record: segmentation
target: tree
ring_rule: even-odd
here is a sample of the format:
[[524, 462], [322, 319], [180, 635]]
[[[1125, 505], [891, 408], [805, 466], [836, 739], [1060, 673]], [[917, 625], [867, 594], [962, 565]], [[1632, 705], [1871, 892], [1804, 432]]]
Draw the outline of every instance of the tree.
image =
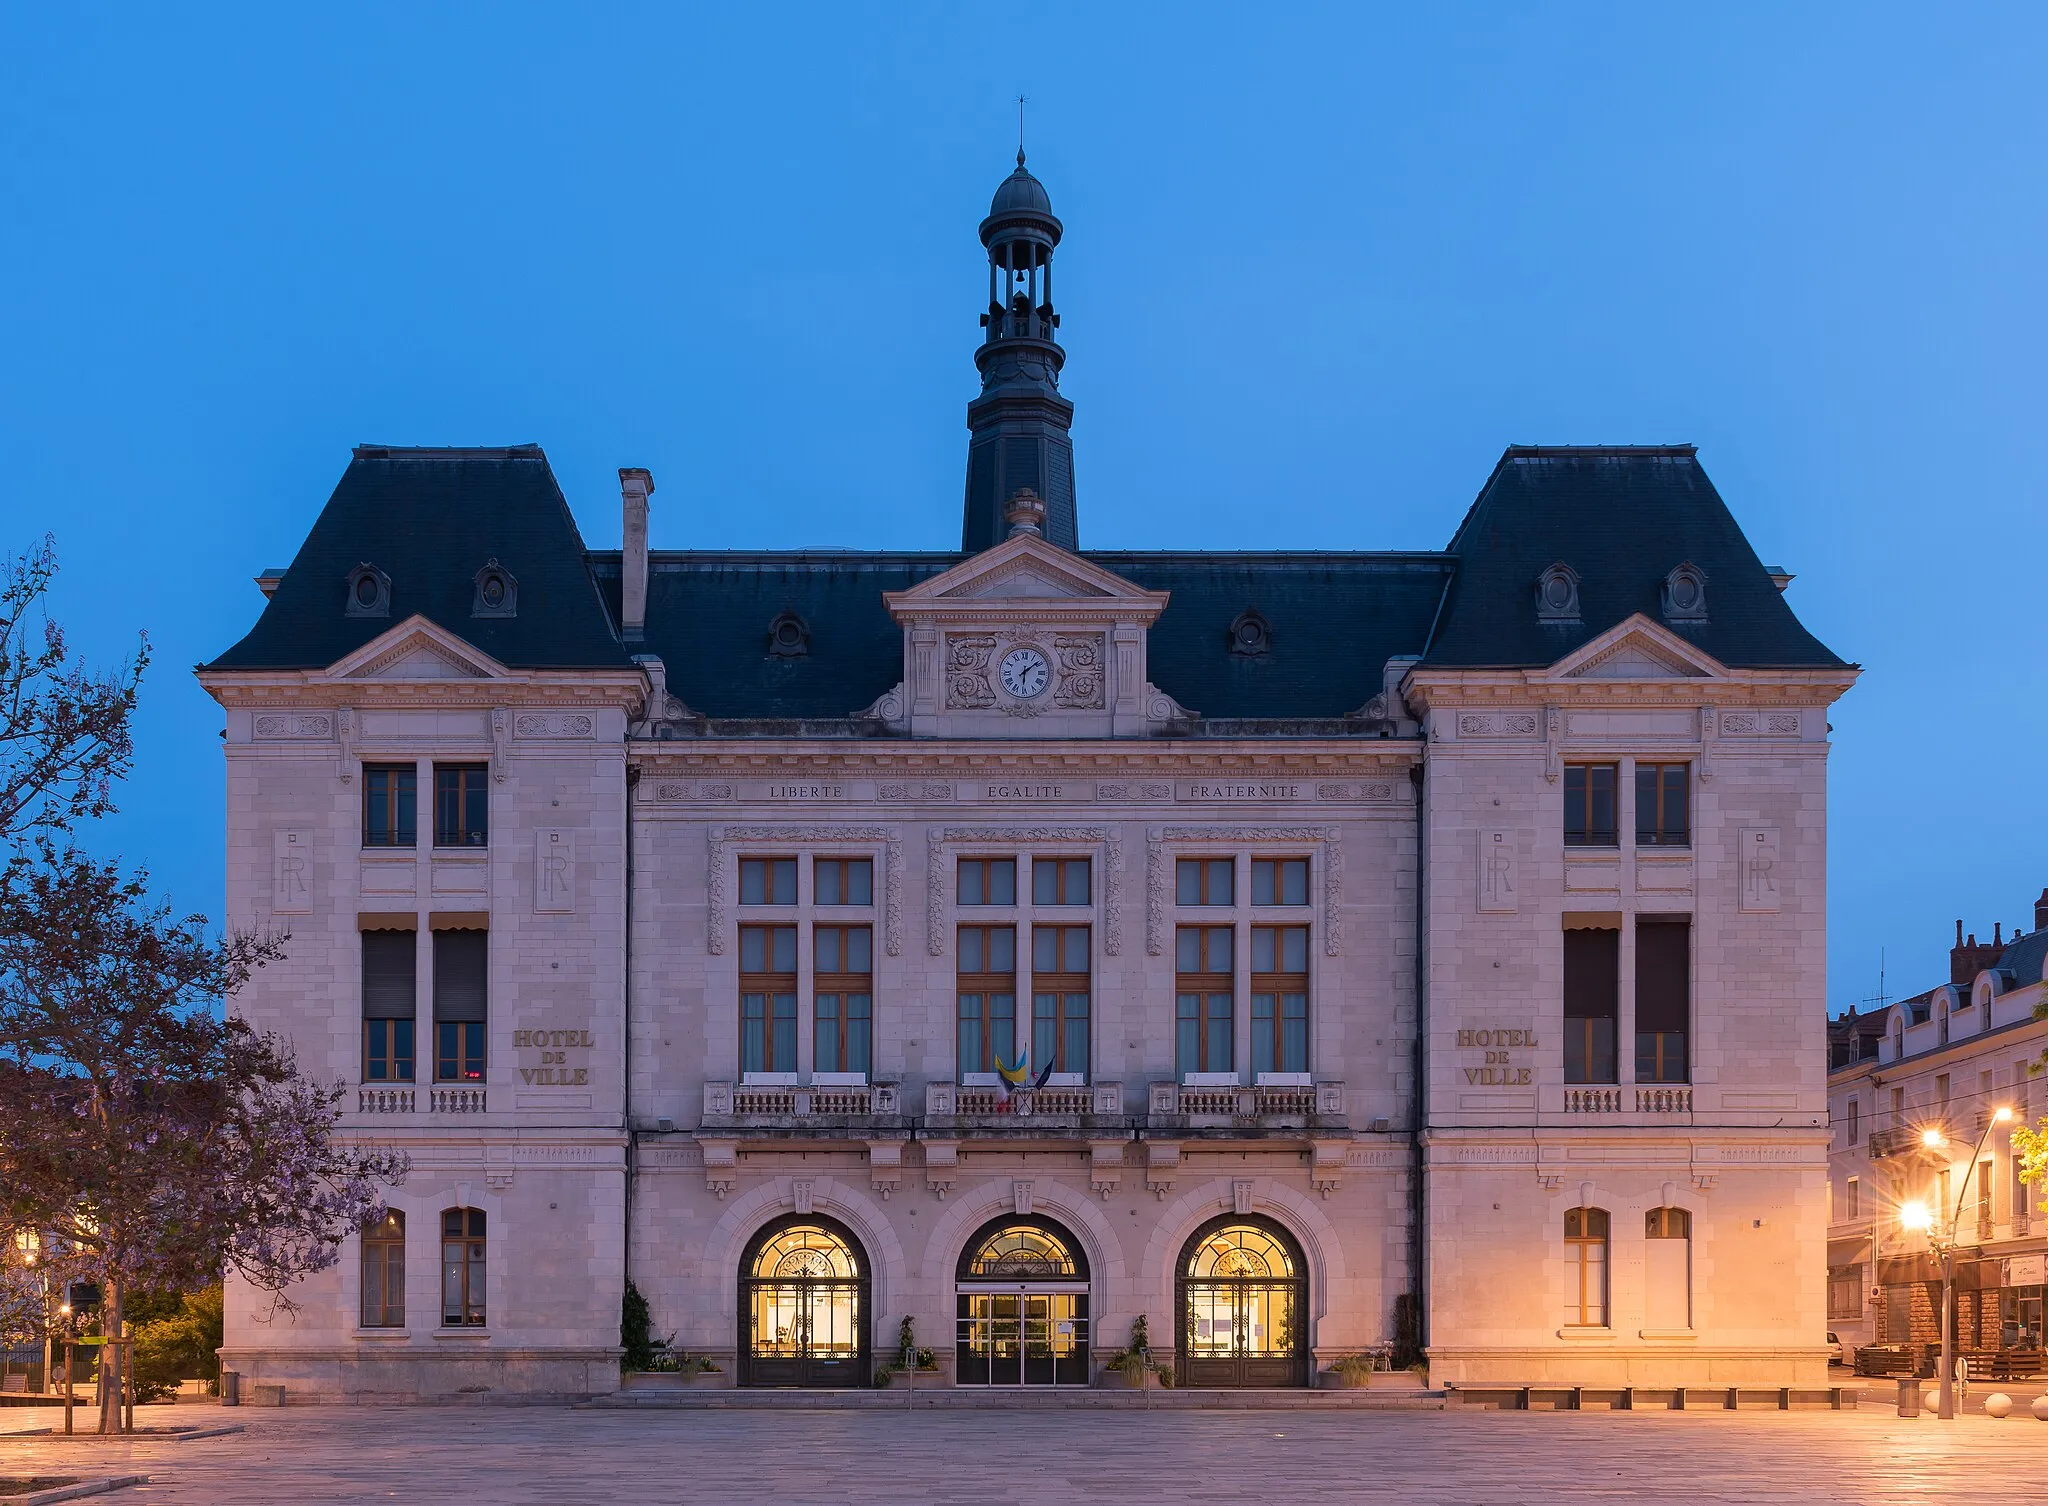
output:
[[111, 811], [113, 782], [127, 772], [132, 756], [129, 720], [150, 649], [144, 636], [133, 661], [96, 675], [68, 654], [64, 633], [46, 614], [45, 597], [57, 569], [53, 539], [47, 536], [38, 547], [0, 562], [0, 838], [18, 838], [31, 831], [69, 828], [74, 822]]
[[[40, 835], [0, 873], [0, 1226], [40, 1232], [43, 1268], [53, 1280], [95, 1279], [104, 1289], [104, 1333], [123, 1338], [123, 1294], [136, 1289], [193, 1290], [217, 1281], [225, 1268], [289, 1308], [288, 1286], [336, 1263], [343, 1238], [382, 1212], [382, 1188], [403, 1179], [404, 1156], [333, 1140], [344, 1089], [304, 1078], [284, 1044], [214, 1010], [282, 951], [281, 939], [243, 935], [211, 939], [202, 916], [178, 919], [148, 893], [147, 878]], [[110, 1345], [100, 1430], [118, 1426], [119, 1355]]]

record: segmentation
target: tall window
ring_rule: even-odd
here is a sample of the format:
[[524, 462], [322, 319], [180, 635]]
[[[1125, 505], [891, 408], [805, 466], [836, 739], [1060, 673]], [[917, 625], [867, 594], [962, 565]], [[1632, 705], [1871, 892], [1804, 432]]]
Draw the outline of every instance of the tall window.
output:
[[436, 1036], [436, 1080], [442, 1082], [483, 1082], [485, 1075], [485, 1049], [487, 1010], [487, 932], [480, 930], [442, 930], [434, 933], [434, 1016]]
[[1034, 858], [1032, 862], [1033, 904], [1041, 906], [1080, 906], [1090, 904], [1090, 860], [1086, 858]]
[[743, 1073], [789, 1074], [797, 1072], [797, 929], [793, 926], [742, 925], [739, 930], [740, 953], [741, 1063]]
[[405, 1225], [404, 1214], [389, 1208], [381, 1220], [365, 1227], [361, 1240], [361, 1326], [368, 1328], [404, 1328], [404, 1261]]
[[411, 930], [377, 930], [361, 932], [363, 1043], [363, 1082], [413, 1082], [415, 1071], [416, 978], [416, 933]]
[[1309, 903], [1309, 861], [1305, 858], [1260, 858], [1252, 861], [1252, 902], [1256, 905], [1305, 905]]
[[869, 926], [818, 925], [814, 934], [814, 1071], [865, 1074], [870, 1070], [872, 1011], [872, 932]]
[[483, 1326], [486, 1320], [485, 1297], [485, 1213], [475, 1208], [452, 1208], [442, 1214], [442, 1322], [444, 1326]]
[[488, 766], [484, 763], [435, 765], [435, 846], [486, 846], [488, 837]]
[[1042, 925], [1033, 927], [1033, 1002], [1031, 1067], [1035, 1075], [1049, 1064], [1055, 1072], [1085, 1075], [1089, 1069], [1090, 999], [1090, 927]]
[[1176, 1068], [1179, 1074], [1233, 1072], [1233, 930], [1227, 926], [1182, 926], [1176, 932]]
[[1684, 917], [1639, 917], [1636, 932], [1636, 1081], [1651, 1083], [1681, 1083], [1689, 1080], [1688, 1057], [1690, 952], [1690, 922]]
[[1993, 1183], [1995, 1168], [1993, 1160], [1986, 1159], [1979, 1162], [1977, 1169], [1977, 1224], [1979, 1238], [1990, 1239], [1993, 1228]]
[[1636, 768], [1636, 840], [1638, 846], [1686, 846], [1690, 844], [1689, 807], [1689, 763], [1637, 763]]
[[413, 848], [416, 844], [416, 801], [417, 769], [412, 764], [372, 765], [364, 767], [364, 797], [363, 846]]
[[1563, 932], [1564, 966], [1563, 1011], [1565, 1080], [1569, 1085], [1617, 1082], [1616, 1037], [1618, 1006], [1618, 929], [1573, 929]]
[[1846, 1124], [1848, 1145], [1852, 1148], [1856, 1146], [1860, 1139], [1860, 1100], [1852, 1097], [1848, 1102], [1846, 1110], [1847, 1120]]
[[957, 901], [961, 906], [1012, 905], [1016, 904], [1016, 861], [1010, 858], [963, 858], [958, 861], [957, 878]]
[[1860, 1179], [1852, 1176], [1847, 1179], [1845, 1186], [1845, 1206], [1844, 1217], [1848, 1220], [1860, 1219]]
[[866, 858], [817, 858], [814, 869], [814, 902], [821, 906], [867, 906], [873, 904], [873, 860]]
[[797, 863], [794, 857], [743, 857], [740, 861], [740, 904], [745, 905], [795, 905], [797, 901]]
[[1939, 1073], [1935, 1077], [1936, 1099], [1940, 1113], [1945, 1119], [1950, 1102], [1951, 1094], [1951, 1079], [1949, 1073]]
[[1564, 839], [1567, 846], [1618, 846], [1616, 795], [1618, 764], [1568, 764], [1564, 771]]
[[1891, 1128], [1903, 1127], [1905, 1121], [1905, 1096], [1903, 1087], [1892, 1087], [1891, 1092]]
[[1691, 1328], [1690, 1285], [1690, 1214], [1684, 1209], [1671, 1207], [1649, 1209], [1646, 1215], [1646, 1326], [1652, 1330], [1683, 1330]]
[[963, 1074], [995, 1071], [998, 1056], [1006, 1063], [1015, 1063], [1016, 931], [1010, 925], [969, 925], [958, 928], [957, 992], [958, 1070]]
[[1231, 906], [1234, 902], [1234, 860], [1229, 858], [1179, 858], [1176, 864], [1176, 900], [1178, 904], [1194, 906]]
[[1254, 1073], [1306, 1073], [1308, 1069], [1308, 963], [1309, 929], [1305, 926], [1257, 926], [1252, 929], [1251, 988], [1252, 1066]]
[[1575, 1327], [1608, 1327], [1608, 1294], [1607, 1279], [1609, 1228], [1609, 1215], [1604, 1209], [1582, 1208], [1569, 1209], [1565, 1215], [1565, 1254], [1567, 1263], [1564, 1325]]

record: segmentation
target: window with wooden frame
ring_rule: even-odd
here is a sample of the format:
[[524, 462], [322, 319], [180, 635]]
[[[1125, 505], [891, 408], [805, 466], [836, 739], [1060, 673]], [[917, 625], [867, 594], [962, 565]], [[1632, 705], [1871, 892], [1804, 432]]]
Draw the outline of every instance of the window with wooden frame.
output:
[[365, 764], [363, 771], [363, 846], [415, 848], [417, 837], [417, 770], [414, 764]]
[[435, 825], [434, 842], [437, 847], [464, 846], [481, 847], [488, 843], [488, 765], [483, 763], [435, 764]]
[[1012, 858], [960, 858], [957, 865], [957, 903], [962, 906], [1010, 906], [1016, 904], [1016, 860]]
[[1254, 926], [1251, 933], [1252, 949], [1250, 985], [1252, 1070], [1256, 1073], [1304, 1073], [1308, 1072], [1308, 974], [1309, 928], [1305, 926]]
[[1231, 906], [1234, 902], [1234, 859], [1184, 857], [1176, 860], [1176, 904], [1188, 906]]
[[869, 858], [820, 858], [814, 860], [814, 904], [821, 906], [870, 906], [873, 902], [873, 860]]
[[1182, 1077], [1199, 1073], [1228, 1073], [1234, 1071], [1233, 966], [1233, 928], [1226, 926], [1181, 926], [1176, 931], [1176, 1070]]
[[488, 1014], [488, 933], [477, 929], [434, 931], [433, 1007], [436, 1037], [435, 1080], [439, 1082], [482, 1083], [486, 1072], [486, 1034]]
[[1563, 1323], [1568, 1327], [1608, 1327], [1608, 1278], [1609, 1214], [1603, 1209], [1581, 1207], [1566, 1211], [1564, 1233], [1566, 1276]]
[[1085, 906], [1091, 902], [1090, 872], [1092, 862], [1087, 858], [1049, 858], [1032, 858], [1033, 904], [1041, 906]]
[[361, 933], [363, 1049], [363, 1079], [364, 1083], [413, 1082], [415, 1073], [416, 1029], [416, 931], [408, 930], [368, 930]]
[[1040, 925], [1033, 928], [1032, 982], [1033, 998], [1031, 1069], [1035, 1076], [1050, 1066], [1053, 1072], [1086, 1076], [1089, 1070], [1091, 983], [1090, 927], [1084, 925]]
[[1861, 1138], [1860, 1129], [1860, 1099], [1851, 1097], [1846, 1103], [1846, 1142], [1851, 1149], [1859, 1144]]
[[1005, 1064], [1015, 1062], [1016, 932], [1011, 925], [964, 925], [957, 930], [957, 1026], [958, 1070], [961, 1074], [994, 1072], [998, 1055]]
[[1616, 800], [1618, 765], [1613, 763], [1567, 764], [1564, 770], [1564, 844], [1570, 846], [1613, 847], [1618, 845]]
[[1563, 931], [1563, 1076], [1566, 1084], [1602, 1084], [1618, 1082], [1617, 1047], [1619, 930], [1575, 928]]
[[1690, 764], [1686, 763], [1640, 763], [1636, 764], [1636, 841], [1638, 846], [1690, 846], [1689, 803]]
[[442, 1325], [452, 1327], [485, 1325], [486, 1215], [482, 1209], [454, 1208], [442, 1212]]
[[743, 905], [794, 905], [798, 903], [797, 888], [797, 860], [793, 857], [741, 857], [739, 864], [739, 903]]
[[1691, 1328], [1690, 1277], [1691, 1216], [1687, 1210], [1675, 1207], [1658, 1207], [1646, 1211], [1645, 1304], [1646, 1326], [1653, 1331], [1683, 1331]]
[[1636, 928], [1636, 1040], [1635, 1079], [1647, 1083], [1683, 1083], [1689, 1081], [1689, 1038], [1690, 918], [1674, 916], [1640, 916]]
[[742, 925], [739, 929], [739, 976], [741, 1069], [743, 1074], [792, 1074], [797, 1072], [797, 928], [792, 925]]
[[813, 1071], [866, 1074], [870, 1070], [872, 1017], [872, 932], [869, 926], [820, 925], [814, 931], [813, 981], [814, 1017]]
[[360, 1268], [361, 1281], [360, 1326], [367, 1328], [403, 1328], [405, 1324], [404, 1292], [405, 1218], [397, 1209], [387, 1209], [382, 1219], [365, 1227], [362, 1233]]
[[1848, 1220], [1860, 1219], [1860, 1178], [1852, 1176], [1846, 1179], [1844, 1201], [1844, 1218]]
[[1308, 858], [1255, 858], [1252, 863], [1252, 901], [1254, 905], [1270, 906], [1283, 905], [1308, 905], [1310, 864]]

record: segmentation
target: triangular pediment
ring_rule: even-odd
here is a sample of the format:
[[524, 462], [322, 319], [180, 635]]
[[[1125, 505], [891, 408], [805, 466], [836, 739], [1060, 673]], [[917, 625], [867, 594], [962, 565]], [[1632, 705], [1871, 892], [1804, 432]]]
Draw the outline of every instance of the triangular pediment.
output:
[[1125, 602], [1148, 618], [1164, 607], [1165, 594], [1149, 591], [1037, 536], [1017, 535], [906, 591], [887, 594], [889, 608], [900, 616], [926, 610], [984, 604], [992, 607], [1055, 603], [1113, 609]]
[[1725, 677], [1726, 667], [1670, 630], [1638, 613], [1573, 651], [1551, 667], [1545, 678], [1585, 680], [1662, 680]]
[[416, 615], [400, 623], [328, 668], [330, 679], [399, 682], [492, 679], [506, 677], [510, 672], [494, 659], [424, 617]]

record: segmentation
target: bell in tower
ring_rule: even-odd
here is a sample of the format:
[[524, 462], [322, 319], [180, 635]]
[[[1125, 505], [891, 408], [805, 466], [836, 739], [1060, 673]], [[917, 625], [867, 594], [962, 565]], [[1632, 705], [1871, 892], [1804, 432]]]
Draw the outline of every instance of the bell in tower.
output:
[[1001, 183], [979, 232], [989, 258], [989, 302], [981, 321], [986, 334], [974, 357], [982, 378], [982, 392], [967, 407], [971, 436], [961, 545], [969, 554], [992, 547], [1008, 536], [1005, 501], [1021, 489], [1029, 489], [1045, 502], [1044, 534], [1049, 542], [1070, 550], [1078, 550], [1070, 428], [1073, 406], [1057, 390], [1065, 353], [1055, 338], [1060, 320], [1052, 300], [1052, 258], [1063, 231], [1041, 183], [1026, 170], [1020, 147], [1015, 171]]

